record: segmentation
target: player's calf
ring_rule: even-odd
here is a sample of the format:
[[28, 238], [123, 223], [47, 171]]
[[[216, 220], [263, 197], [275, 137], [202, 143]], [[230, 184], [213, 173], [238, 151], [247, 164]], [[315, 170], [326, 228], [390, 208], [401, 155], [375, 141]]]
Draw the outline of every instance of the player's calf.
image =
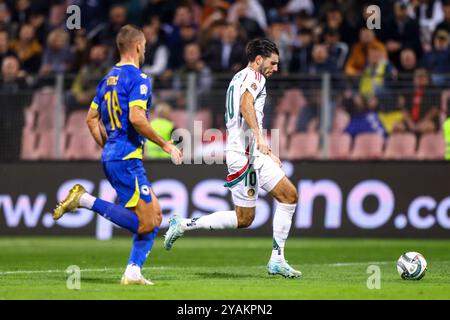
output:
[[254, 220], [255, 216], [255, 208], [249, 208], [239, 207], [237, 205], [235, 209], [238, 223], [238, 228], [247, 228], [251, 225]]

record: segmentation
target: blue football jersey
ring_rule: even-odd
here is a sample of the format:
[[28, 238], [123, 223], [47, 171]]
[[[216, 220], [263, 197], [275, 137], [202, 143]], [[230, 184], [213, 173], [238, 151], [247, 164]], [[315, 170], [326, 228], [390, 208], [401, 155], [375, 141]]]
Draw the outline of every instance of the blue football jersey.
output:
[[106, 129], [108, 137], [102, 155], [102, 161], [114, 161], [132, 159], [142, 159], [144, 145], [146, 139], [138, 133], [129, 121], [129, 112], [131, 106], [135, 106], [145, 109], [148, 117], [148, 110], [147, 106], [151, 106], [151, 89], [150, 78], [135, 66], [132, 64], [116, 64], [110, 71], [101, 81], [97, 89], [97, 93], [90, 107], [100, 112], [101, 119]]

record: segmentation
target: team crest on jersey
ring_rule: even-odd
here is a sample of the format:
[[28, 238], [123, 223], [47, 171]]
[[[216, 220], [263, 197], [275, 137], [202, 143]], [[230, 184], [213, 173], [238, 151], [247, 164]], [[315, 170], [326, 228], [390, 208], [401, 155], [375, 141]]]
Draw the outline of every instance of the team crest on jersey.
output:
[[142, 95], [146, 95], [148, 93], [148, 89], [147, 85], [143, 84], [140, 86], [140, 94]]
[[148, 195], [150, 194], [150, 190], [148, 186], [147, 185], [143, 185], [141, 188], [141, 193], [144, 195]]
[[250, 189], [247, 191], [247, 195], [250, 197], [254, 197], [255, 195], [255, 189]]
[[252, 83], [251, 86], [251, 87], [255, 92], [257, 89], [257, 84], [256, 83]]

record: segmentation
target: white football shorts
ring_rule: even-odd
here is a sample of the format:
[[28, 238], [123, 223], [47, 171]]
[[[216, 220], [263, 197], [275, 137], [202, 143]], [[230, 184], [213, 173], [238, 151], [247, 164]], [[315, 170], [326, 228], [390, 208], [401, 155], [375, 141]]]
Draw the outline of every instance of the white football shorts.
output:
[[269, 156], [256, 151], [257, 155], [252, 157], [243, 153], [232, 151], [226, 151], [226, 160], [229, 174], [225, 186], [229, 188], [231, 192], [234, 205], [241, 207], [256, 207], [256, 201], [258, 198], [258, 190], [261, 188], [269, 193], [282, 179], [286, 174], [273, 159]]

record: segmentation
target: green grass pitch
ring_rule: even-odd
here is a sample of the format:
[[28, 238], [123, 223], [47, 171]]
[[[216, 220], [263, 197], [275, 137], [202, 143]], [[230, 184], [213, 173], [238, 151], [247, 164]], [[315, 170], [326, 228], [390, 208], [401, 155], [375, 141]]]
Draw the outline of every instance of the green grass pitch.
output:
[[[163, 250], [161, 235], [156, 242], [143, 271], [144, 275], [155, 282], [155, 286], [149, 287], [118, 285], [127, 260], [132, 238], [119, 238], [109, 241], [98, 241], [91, 238], [0, 238], [0, 299], [210, 299], [408, 299], [450, 299], [450, 240], [395, 240], [333, 239], [288, 239], [285, 255], [290, 263], [303, 272], [303, 279], [287, 279], [267, 275], [265, 268], [270, 253], [272, 240], [268, 238], [197, 238], [186, 236], [178, 241], [170, 252]], [[395, 265], [397, 259], [404, 251], [419, 251], [426, 257], [429, 267], [426, 275], [421, 281], [404, 281], [398, 276]], [[66, 284], [68, 275], [65, 271], [70, 264], [81, 267], [81, 290], [68, 290]], [[379, 265], [381, 272], [381, 289], [367, 289], [367, 279], [372, 275], [366, 272], [369, 265]]]

